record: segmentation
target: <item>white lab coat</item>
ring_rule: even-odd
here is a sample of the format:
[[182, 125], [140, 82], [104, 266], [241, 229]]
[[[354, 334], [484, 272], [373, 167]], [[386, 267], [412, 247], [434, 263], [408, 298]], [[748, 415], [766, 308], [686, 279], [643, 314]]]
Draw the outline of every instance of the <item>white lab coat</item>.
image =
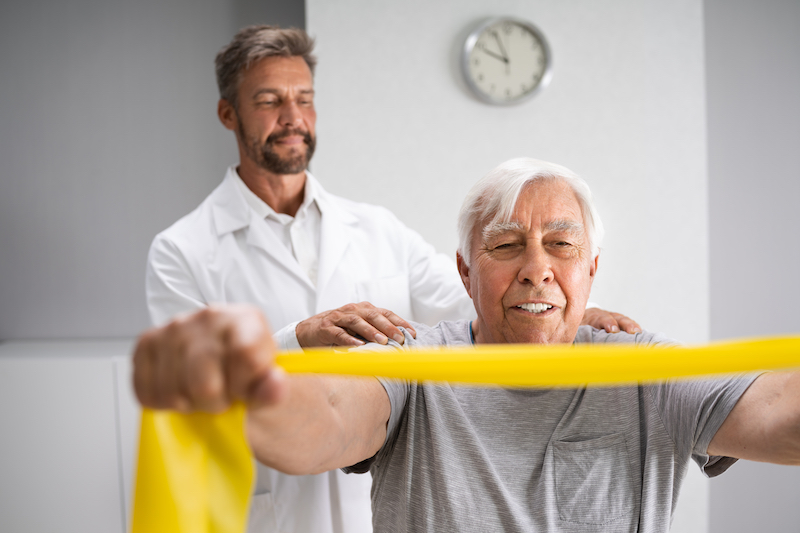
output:
[[[366, 301], [391, 310], [406, 319], [433, 325], [443, 319], [474, 318], [474, 308], [462, 285], [453, 260], [441, 254], [384, 208], [353, 202], [327, 193], [309, 173], [322, 215], [317, 286], [313, 285], [294, 257], [249, 205], [235, 186], [232, 166], [222, 183], [192, 212], [155, 237], [149, 253], [146, 280], [148, 305], [152, 321], [159, 325], [177, 314], [203, 307], [209, 303], [246, 302], [260, 306], [276, 333], [276, 339], [282, 348], [298, 347], [293, 324], [310, 316], [354, 302]], [[258, 464], [258, 478], [251, 510], [249, 532], [354, 533], [371, 531], [369, 489], [371, 478], [367, 475], [343, 474], [340, 470], [313, 476], [288, 476]]]

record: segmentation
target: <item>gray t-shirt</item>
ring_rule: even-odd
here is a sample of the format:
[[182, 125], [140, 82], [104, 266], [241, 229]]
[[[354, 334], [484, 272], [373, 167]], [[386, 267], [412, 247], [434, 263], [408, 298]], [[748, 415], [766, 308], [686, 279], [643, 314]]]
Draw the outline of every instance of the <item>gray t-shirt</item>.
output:
[[[707, 446], [754, 376], [715, 380], [683, 380], [636, 387], [587, 387], [575, 389], [523, 389], [421, 384], [411, 381], [381, 380], [392, 403], [386, 441], [375, 456], [344, 471], [373, 473], [373, 520], [375, 533], [417, 531], [444, 532], [667, 532], [682, 481], [692, 457], [710, 477], [723, 472], [736, 460], [706, 455]], [[470, 344], [469, 321], [439, 323], [435, 328], [415, 324], [417, 340], [406, 334], [405, 350], [417, 346]], [[598, 343], [675, 344], [667, 338], [654, 334], [610, 334], [588, 327], [580, 327], [575, 343]]]

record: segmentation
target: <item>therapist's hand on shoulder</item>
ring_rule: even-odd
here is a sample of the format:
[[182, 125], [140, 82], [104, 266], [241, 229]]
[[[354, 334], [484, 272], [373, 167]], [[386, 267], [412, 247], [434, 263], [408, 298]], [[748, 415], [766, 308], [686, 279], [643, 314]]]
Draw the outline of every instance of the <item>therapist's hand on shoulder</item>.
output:
[[282, 398], [286, 389], [285, 376], [282, 370], [274, 364], [275, 347], [271, 331], [260, 309], [247, 305], [222, 305], [208, 307], [194, 313], [177, 318], [164, 326], [147, 330], [139, 339], [133, 355], [133, 378], [136, 395], [143, 406], [158, 409], [172, 409], [186, 412], [193, 411], [222, 412], [234, 401], [245, 401], [251, 408], [274, 404]]
[[367, 301], [356, 304], [348, 304], [340, 308], [324, 312], [298, 323], [296, 330], [297, 339], [301, 347], [306, 348], [328, 346], [359, 346], [365, 344], [364, 340], [381, 344], [386, 344], [390, 338], [403, 345], [404, 337], [398, 326], [404, 327], [411, 332], [412, 336], [416, 337], [416, 332], [410, 323], [389, 310], [376, 307]]
[[597, 308], [587, 308], [581, 323], [581, 324], [591, 326], [597, 329], [603, 329], [609, 333], [618, 333], [620, 330], [631, 334], [640, 333], [642, 330], [638, 323], [632, 319], [619, 313], [607, 311]]

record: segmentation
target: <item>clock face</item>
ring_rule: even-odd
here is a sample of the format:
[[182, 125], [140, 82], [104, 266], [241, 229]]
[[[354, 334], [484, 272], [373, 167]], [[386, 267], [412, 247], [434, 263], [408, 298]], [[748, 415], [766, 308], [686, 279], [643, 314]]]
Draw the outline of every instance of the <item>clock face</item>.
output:
[[462, 58], [462, 67], [470, 89], [483, 101], [495, 104], [511, 104], [526, 100], [549, 82], [550, 74], [550, 54], [548, 45], [540, 31], [533, 25], [520, 20], [504, 18], [491, 20], [481, 25], [467, 38]]

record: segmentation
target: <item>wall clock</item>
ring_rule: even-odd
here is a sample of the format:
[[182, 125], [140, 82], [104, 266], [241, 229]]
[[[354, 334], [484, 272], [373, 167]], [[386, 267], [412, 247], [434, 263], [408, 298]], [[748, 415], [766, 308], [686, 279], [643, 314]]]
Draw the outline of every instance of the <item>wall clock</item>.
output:
[[549, 83], [552, 73], [552, 60], [549, 46], [542, 32], [530, 22], [510, 17], [500, 17], [486, 20], [473, 29], [464, 42], [461, 59], [461, 69], [470, 90], [482, 101], [490, 104], [501, 105], [517, 104], [532, 97]]

